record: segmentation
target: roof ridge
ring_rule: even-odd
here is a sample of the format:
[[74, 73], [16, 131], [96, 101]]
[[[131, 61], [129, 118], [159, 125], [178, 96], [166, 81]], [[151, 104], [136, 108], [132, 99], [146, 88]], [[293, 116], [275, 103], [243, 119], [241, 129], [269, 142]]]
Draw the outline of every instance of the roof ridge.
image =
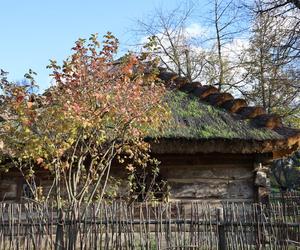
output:
[[215, 87], [211, 85], [203, 85], [199, 82], [191, 82], [185, 77], [181, 77], [177, 74], [172, 72], [168, 72], [166, 68], [159, 68], [159, 73], [158, 77], [162, 80], [166, 82], [169, 87], [175, 88], [183, 92], [190, 94], [199, 98], [199, 100], [207, 103], [215, 107], [224, 109], [230, 113], [237, 115], [244, 120], [249, 119], [252, 124], [257, 127], [263, 128], [263, 127], [274, 130], [283, 127], [282, 120], [279, 115], [273, 114], [267, 114], [265, 109], [260, 106], [250, 106], [245, 99], [240, 98], [236, 98], [228, 92], [221, 92]]

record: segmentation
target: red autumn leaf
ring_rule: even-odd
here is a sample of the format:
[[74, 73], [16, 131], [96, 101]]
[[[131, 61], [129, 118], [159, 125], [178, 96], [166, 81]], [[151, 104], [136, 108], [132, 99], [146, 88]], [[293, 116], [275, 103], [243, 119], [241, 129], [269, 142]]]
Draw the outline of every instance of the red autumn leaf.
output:
[[24, 95], [21, 95], [17, 96], [16, 100], [18, 101], [16, 102], [22, 102], [24, 99]]

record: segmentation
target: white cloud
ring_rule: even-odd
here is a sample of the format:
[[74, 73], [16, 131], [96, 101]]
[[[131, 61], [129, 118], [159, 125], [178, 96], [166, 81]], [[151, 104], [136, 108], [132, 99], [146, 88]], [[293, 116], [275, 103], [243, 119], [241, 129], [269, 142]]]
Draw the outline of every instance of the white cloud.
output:
[[206, 27], [199, 25], [201, 24], [195, 23], [193, 23], [191, 24], [185, 28], [184, 32], [186, 36], [186, 37], [191, 38], [196, 38], [208, 35], [209, 31]]
[[249, 40], [247, 39], [238, 38], [234, 38], [232, 42], [227, 44], [223, 47], [223, 51], [224, 53], [228, 58], [232, 60], [236, 60], [240, 54], [244, 51], [245, 51], [245, 49], [249, 48]]

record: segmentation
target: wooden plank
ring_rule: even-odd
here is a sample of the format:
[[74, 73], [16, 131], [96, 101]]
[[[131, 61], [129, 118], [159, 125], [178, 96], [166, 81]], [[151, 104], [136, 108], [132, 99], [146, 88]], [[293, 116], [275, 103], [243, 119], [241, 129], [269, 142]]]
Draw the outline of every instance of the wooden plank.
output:
[[[230, 154], [214, 153], [210, 153], [202, 154], [204, 153], [186, 154], [165, 154], [153, 154], [153, 158], [154, 157], [161, 161], [163, 166], [168, 165], [195, 165], [204, 164], [208, 165], [221, 164], [253, 164], [253, 160], [257, 158], [257, 154]], [[264, 154], [260, 154], [261, 159], [268, 159], [272, 156]]]
[[12, 200], [17, 198], [18, 194], [18, 188], [17, 181], [13, 179], [2, 179], [0, 183], [0, 199], [3, 200]]
[[168, 181], [171, 189], [170, 192], [170, 199], [189, 198], [197, 199], [201, 198], [224, 199], [240, 198], [247, 199], [251, 199], [254, 197], [253, 180], [249, 179], [245, 180], [225, 181], [227, 180], [206, 180], [202, 179], [201, 181], [195, 180], [190, 180], [174, 179]]
[[186, 179], [193, 178], [208, 178], [215, 179], [219, 178], [224, 179], [241, 179], [254, 178], [253, 166], [249, 165], [240, 165], [225, 164], [221, 165], [214, 165], [210, 166], [204, 165], [184, 165], [176, 166], [172, 165], [166, 166], [162, 165], [160, 170], [160, 174], [164, 177], [168, 179], [177, 178], [182, 178]]

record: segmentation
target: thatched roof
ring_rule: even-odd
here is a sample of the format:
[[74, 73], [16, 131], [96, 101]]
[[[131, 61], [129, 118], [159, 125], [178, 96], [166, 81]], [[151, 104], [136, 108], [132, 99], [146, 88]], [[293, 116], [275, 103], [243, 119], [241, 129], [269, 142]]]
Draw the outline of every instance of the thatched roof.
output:
[[280, 117], [272, 114], [266, 114], [265, 110], [261, 107], [249, 106], [245, 100], [234, 98], [230, 93], [220, 93], [216, 87], [206, 85], [204, 86], [197, 82], [190, 83], [186, 78], [179, 77], [175, 74], [161, 70], [159, 77], [169, 86], [173, 86], [172, 91], [167, 95], [167, 100], [173, 115], [173, 120], [166, 130], [155, 136], [159, 138], [160, 144], [153, 144], [154, 151], [162, 153], [193, 153], [200, 152], [209, 153], [213, 152], [232, 153], [271, 153], [285, 155], [292, 152], [300, 147], [300, 130], [295, 129], [283, 126]]
[[160, 137], [167, 138], [205, 139], [225, 139], [256, 140], [283, 139], [283, 136], [271, 129], [264, 127], [256, 127], [252, 119], [242, 119], [241, 115], [235, 114], [231, 114], [225, 110], [204, 102], [199, 101], [195, 96], [191, 96], [183, 92], [177, 91], [168, 92], [168, 104], [171, 109], [174, 118], [169, 126]]
[[[160, 79], [164, 81], [167, 86], [172, 86], [166, 98], [173, 115], [173, 119], [165, 130], [159, 134], [152, 134], [150, 137], [153, 152], [158, 153], [234, 153], [253, 154], [270, 153], [277, 157], [288, 155], [300, 148], [300, 130], [295, 129], [283, 126], [280, 117], [270, 114], [266, 114], [265, 110], [261, 107], [249, 106], [245, 100], [234, 98], [231, 94], [219, 92], [217, 88], [195, 82], [190, 83], [187, 79], [161, 69], [159, 75]], [[0, 122], [6, 119], [4, 114], [0, 114]], [[0, 150], [5, 150], [0, 138]], [[158, 138], [159, 143], [152, 138]]]

